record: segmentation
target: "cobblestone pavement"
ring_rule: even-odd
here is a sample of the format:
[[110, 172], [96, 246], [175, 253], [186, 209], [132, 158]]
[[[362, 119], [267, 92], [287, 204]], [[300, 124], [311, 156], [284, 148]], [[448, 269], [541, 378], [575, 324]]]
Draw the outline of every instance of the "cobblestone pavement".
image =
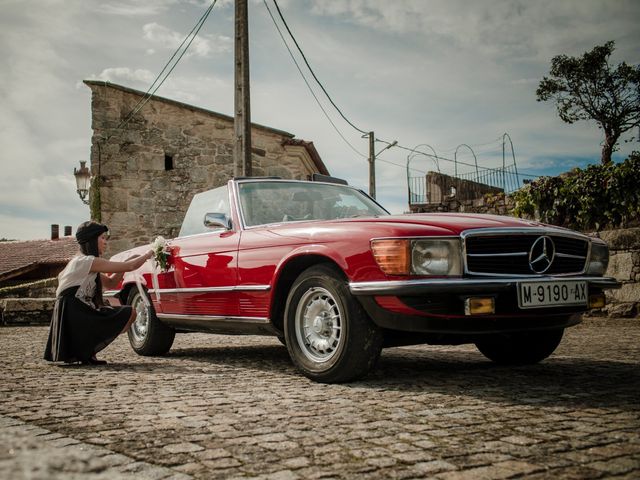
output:
[[568, 330], [558, 351], [546, 361], [533, 367], [506, 368], [492, 365], [471, 346], [445, 347], [408, 347], [385, 350], [376, 371], [363, 381], [344, 385], [315, 384], [295, 371], [283, 346], [270, 337], [238, 337], [197, 334], [179, 335], [169, 356], [158, 358], [139, 357], [131, 350], [124, 335], [101, 354], [110, 364], [104, 367], [54, 366], [40, 360], [48, 330], [44, 327], [0, 327], [0, 479], [120, 479], [253, 478], [276, 479], [353, 478], [434, 478], [438, 479], [567, 478], [640, 478], [640, 325], [636, 320], [592, 320]]

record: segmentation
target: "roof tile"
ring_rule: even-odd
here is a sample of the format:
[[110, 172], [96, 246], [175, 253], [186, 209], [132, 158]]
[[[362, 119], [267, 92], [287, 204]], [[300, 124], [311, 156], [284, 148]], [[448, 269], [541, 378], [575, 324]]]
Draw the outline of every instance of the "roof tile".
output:
[[79, 249], [75, 237], [62, 237], [56, 240], [42, 240], [14, 241], [0, 242], [0, 277], [4, 276], [8, 273], [18, 269], [22, 269], [31, 265], [38, 264], [61, 264], [66, 263], [79, 252]]

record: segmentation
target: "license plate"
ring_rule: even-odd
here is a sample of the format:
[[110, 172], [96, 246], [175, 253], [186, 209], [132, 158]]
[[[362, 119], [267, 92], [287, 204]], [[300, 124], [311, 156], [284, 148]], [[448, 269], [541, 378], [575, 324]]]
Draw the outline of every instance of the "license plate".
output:
[[551, 282], [523, 282], [518, 284], [518, 303], [520, 308], [540, 308], [562, 306], [585, 306], [587, 303], [588, 290], [586, 281], [553, 281]]

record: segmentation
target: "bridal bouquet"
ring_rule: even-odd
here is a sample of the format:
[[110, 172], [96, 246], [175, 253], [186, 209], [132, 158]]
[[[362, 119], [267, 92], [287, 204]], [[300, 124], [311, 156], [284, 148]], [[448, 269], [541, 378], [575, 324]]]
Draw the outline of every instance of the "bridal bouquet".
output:
[[154, 253], [154, 260], [156, 264], [161, 270], [166, 272], [169, 268], [168, 261], [169, 255], [170, 255], [166, 245], [166, 240], [162, 236], [158, 236], [153, 242], [151, 246]]

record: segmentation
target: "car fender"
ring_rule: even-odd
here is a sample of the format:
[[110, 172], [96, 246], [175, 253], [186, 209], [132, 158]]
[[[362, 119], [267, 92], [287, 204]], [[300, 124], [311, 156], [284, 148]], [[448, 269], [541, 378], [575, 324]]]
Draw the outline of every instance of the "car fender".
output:
[[311, 266], [321, 263], [330, 263], [337, 266], [346, 276], [350, 266], [345, 256], [337, 252], [335, 248], [325, 244], [309, 244], [294, 249], [281, 259], [274, 272], [272, 280], [269, 309], [271, 321], [276, 328], [283, 332], [283, 316], [287, 298], [291, 287], [302, 271]]
[[[349, 264], [346, 258], [334, 248], [326, 244], [311, 244], [304, 245], [294, 249], [281, 259], [275, 270], [272, 287], [275, 287], [278, 283], [283, 271], [293, 262], [297, 262], [299, 259], [306, 258], [321, 257], [332, 263], [336, 264], [348, 278]], [[301, 273], [304, 268], [307, 268], [307, 262], [301, 262], [300, 265], [306, 265], [297, 274]], [[312, 261], [310, 264], [321, 263], [317, 261]]]

